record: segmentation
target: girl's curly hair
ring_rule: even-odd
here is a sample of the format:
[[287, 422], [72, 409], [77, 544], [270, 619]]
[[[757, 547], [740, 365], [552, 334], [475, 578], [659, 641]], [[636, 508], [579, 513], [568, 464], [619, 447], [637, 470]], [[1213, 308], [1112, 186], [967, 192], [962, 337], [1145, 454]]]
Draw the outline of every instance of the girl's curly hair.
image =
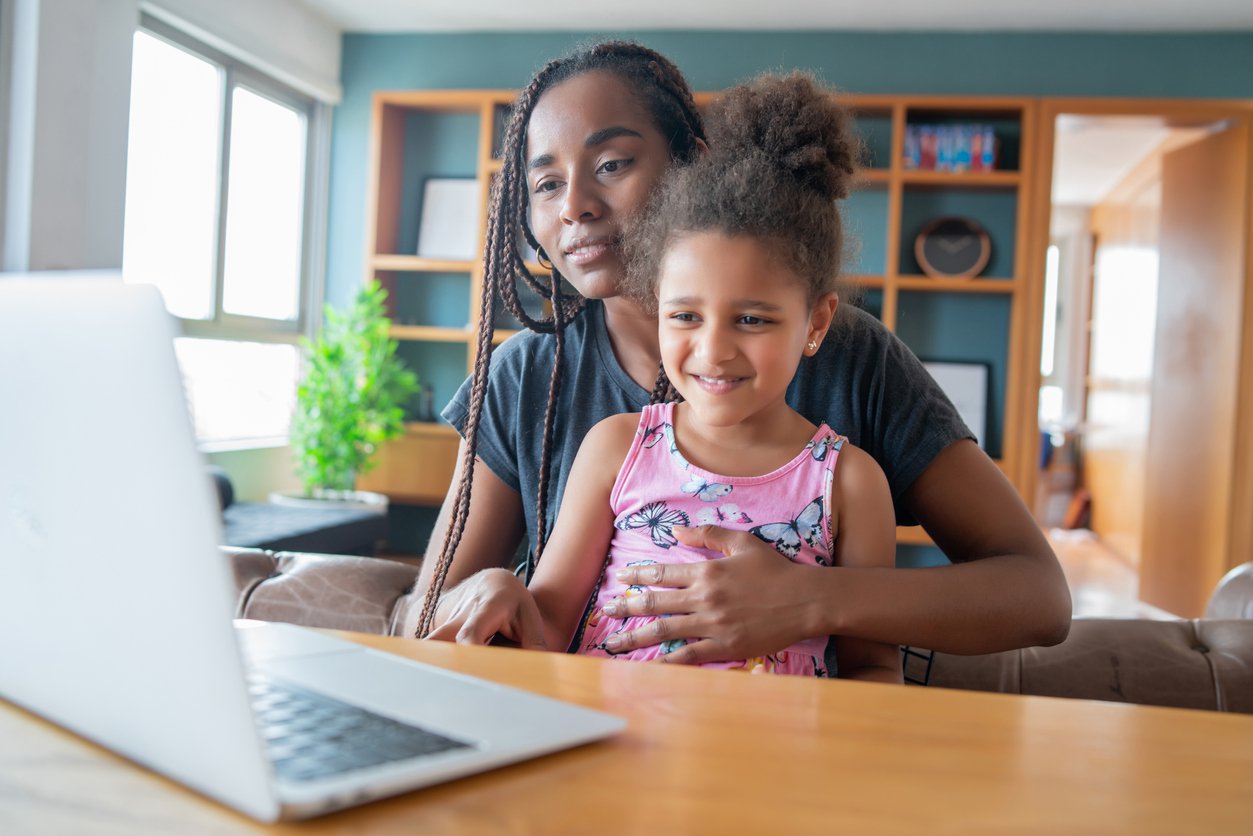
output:
[[656, 310], [656, 285], [662, 260], [671, 242], [684, 234], [709, 231], [758, 239], [771, 248], [772, 254], [807, 283], [810, 302], [835, 289], [845, 244], [842, 219], [836, 201], [847, 197], [864, 151], [848, 110], [810, 74], [796, 71], [786, 75], [767, 74], [729, 89], [715, 101], [707, 116], [710, 151], [689, 166], [671, 169], [647, 208], [627, 230], [623, 242], [629, 266], [628, 293], [650, 310]]

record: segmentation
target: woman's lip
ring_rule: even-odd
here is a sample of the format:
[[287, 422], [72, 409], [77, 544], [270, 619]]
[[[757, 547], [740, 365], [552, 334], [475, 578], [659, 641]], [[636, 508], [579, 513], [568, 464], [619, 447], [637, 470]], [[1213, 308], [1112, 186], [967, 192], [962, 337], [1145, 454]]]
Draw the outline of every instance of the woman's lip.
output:
[[594, 238], [576, 240], [573, 244], [564, 250], [565, 257], [571, 263], [582, 266], [595, 261], [616, 250], [616, 242], [614, 238], [605, 238]]

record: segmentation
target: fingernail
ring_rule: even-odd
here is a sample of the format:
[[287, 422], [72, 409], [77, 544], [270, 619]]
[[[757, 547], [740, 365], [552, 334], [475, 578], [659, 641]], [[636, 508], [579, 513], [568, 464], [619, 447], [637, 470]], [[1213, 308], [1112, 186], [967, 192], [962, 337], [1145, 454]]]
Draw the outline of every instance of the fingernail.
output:
[[604, 641], [604, 645], [607, 650], [616, 650], [620, 646], [622, 642], [620, 638], [616, 636], [611, 636]]
[[614, 572], [616, 580], [627, 581], [631, 576], [631, 570], [625, 569], [619, 569]]
[[610, 616], [617, 616], [619, 606], [617, 601], [610, 600], [602, 608], [603, 613]]

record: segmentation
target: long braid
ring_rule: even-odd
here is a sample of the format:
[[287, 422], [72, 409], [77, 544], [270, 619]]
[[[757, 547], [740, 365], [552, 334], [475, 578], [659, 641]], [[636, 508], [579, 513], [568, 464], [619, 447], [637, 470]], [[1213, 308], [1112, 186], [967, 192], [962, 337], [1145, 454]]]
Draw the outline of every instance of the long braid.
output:
[[[484, 274], [477, 344], [468, 408], [464, 429], [465, 449], [448, 529], [424, 601], [415, 637], [425, 637], [431, 630], [440, 595], [464, 531], [469, 512], [480, 421], [489, 378], [497, 298], [527, 330], [555, 334], [555, 352], [544, 422], [537, 502], [536, 541], [526, 567], [527, 580], [545, 545], [551, 448], [557, 432], [556, 405], [559, 393], [565, 329], [587, 301], [577, 295], [563, 297], [561, 273], [552, 267], [547, 284], [535, 279], [518, 248], [517, 229], [521, 229], [529, 245], [542, 254], [542, 248], [527, 224], [524, 156], [528, 121], [541, 94], [562, 81], [588, 71], [602, 69], [617, 73], [638, 89], [668, 137], [673, 160], [686, 163], [694, 159], [704, 134], [703, 122], [690, 91], [680, 72], [668, 59], [640, 44], [609, 40], [567, 58], [550, 61], [535, 76], [517, 100], [504, 137], [501, 173], [492, 191], [484, 259]], [[551, 305], [551, 315], [535, 319], [526, 311], [518, 297], [518, 280]], [[673, 398], [674, 391], [662, 370], [652, 397]]]
[[559, 276], [554, 269], [551, 290], [554, 302], [554, 317], [555, 355], [552, 374], [550, 378], [543, 430], [539, 471], [540, 475], [536, 503], [536, 536], [534, 550], [527, 560], [524, 580], [529, 584], [532, 572], [546, 542], [546, 518], [551, 450], [555, 426], [554, 415], [560, 384], [560, 369], [564, 343], [564, 333], [566, 321], [559, 313], [561, 309], [561, 292]]

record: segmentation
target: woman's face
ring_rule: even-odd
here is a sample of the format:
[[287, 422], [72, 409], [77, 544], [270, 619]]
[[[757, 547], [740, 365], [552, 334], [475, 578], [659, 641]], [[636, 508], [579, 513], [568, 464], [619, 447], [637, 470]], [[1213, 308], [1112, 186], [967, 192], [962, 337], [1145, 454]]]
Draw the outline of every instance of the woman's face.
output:
[[524, 158], [529, 199], [528, 213], [531, 230], [557, 269], [586, 298], [609, 298], [618, 295], [625, 272], [619, 245], [622, 223], [645, 203], [670, 162], [670, 147], [641, 101], [619, 77], [607, 71], [590, 71], [566, 80], [545, 92], [531, 113]]

